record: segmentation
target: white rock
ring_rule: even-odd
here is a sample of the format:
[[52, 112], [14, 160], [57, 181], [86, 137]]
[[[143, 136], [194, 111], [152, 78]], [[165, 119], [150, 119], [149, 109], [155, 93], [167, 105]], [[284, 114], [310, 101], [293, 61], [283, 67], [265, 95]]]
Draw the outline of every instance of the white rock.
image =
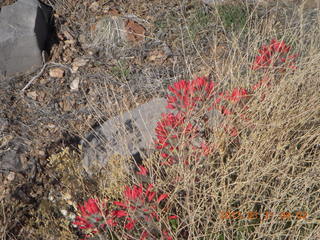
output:
[[77, 77], [71, 82], [70, 87], [71, 91], [78, 91], [79, 87], [80, 78], [78, 77]]
[[64, 209], [61, 209], [60, 211], [65, 218], [68, 214], [68, 211]]

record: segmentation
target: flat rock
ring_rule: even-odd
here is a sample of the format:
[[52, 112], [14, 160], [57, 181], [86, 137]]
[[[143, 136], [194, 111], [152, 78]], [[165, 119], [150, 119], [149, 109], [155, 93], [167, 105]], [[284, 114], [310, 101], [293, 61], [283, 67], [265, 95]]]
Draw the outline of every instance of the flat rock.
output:
[[[123, 114], [109, 119], [100, 126], [90, 133], [87, 136], [81, 143], [83, 151], [83, 168], [90, 174], [95, 171], [106, 165], [108, 159], [116, 154], [123, 156], [132, 157], [138, 162], [141, 161], [141, 153], [148, 153], [148, 150], [154, 149], [154, 141], [156, 137], [155, 130], [157, 123], [161, 118], [161, 114], [171, 112], [171, 110], [166, 109], [167, 101], [165, 98], [156, 98], [146, 103], [141, 105], [134, 109]], [[222, 118], [217, 117], [218, 113], [217, 111], [211, 111], [208, 115], [213, 122], [217, 122]]]
[[4, 171], [4, 172], [8, 171], [19, 172], [25, 171], [27, 167], [21, 160], [21, 156], [26, 150], [25, 144], [22, 140], [18, 138], [15, 138], [11, 140], [4, 146], [0, 146], [0, 171]]
[[157, 123], [161, 118], [161, 114], [169, 111], [164, 107], [168, 104], [165, 98], [156, 98], [147, 103], [141, 105], [136, 108], [121, 115], [112, 118], [108, 120], [87, 136], [86, 141], [82, 140], [83, 150], [84, 155], [83, 158], [83, 164], [86, 171], [90, 173], [92, 167], [105, 166], [108, 158], [116, 154], [119, 154], [123, 156], [136, 156], [140, 154], [138, 153], [152, 146], [155, 135], [155, 130]]
[[50, 8], [36, 0], [19, 0], [13, 4], [2, 8], [0, 14], [0, 79], [12, 76], [20, 73], [31, 72], [42, 65], [42, 50], [44, 49], [48, 34], [48, 28], [50, 13]]

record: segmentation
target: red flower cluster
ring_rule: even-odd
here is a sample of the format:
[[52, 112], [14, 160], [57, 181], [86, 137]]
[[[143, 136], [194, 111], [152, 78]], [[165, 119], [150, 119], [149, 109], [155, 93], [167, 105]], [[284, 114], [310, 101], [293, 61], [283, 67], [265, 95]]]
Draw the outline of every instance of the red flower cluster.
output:
[[[157, 139], [155, 142], [157, 149], [161, 150], [161, 157], [166, 160], [161, 164], [166, 165], [171, 165], [178, 162], [177, 149], [179, 152], [190, 149], [195, 150], [199, 150], [200, 154], [204, 156], [213, 150], [211, 145], [199, 138], [200, 136], [198, 127], [196, 127], [198, 123], [205, 125], [208, 112], [215, 108], [225, 116], [233, 114], [227, 103], [237, 104], [244, 98], [248, 97], [248, 92], [242, 88], [235, 88], [231, 93], [227, 92], [218, 93], [214, 91], [214, 87], [216, 84], [204, 77], [200, 77], [190, 81], [181, 80], [168, 87], [171, 93], [167, 98], [168, 103], [167, 108], [171, 109], [178, 110], [177, 114], [170, 113], [162, 115], [162, 119], [158, 122], [155, 130]], [[191, 123], [190, 119], [199, 114], [200, 111], [203, 116], [198, 116], [196, 122]], [[228, 130], [231, 136], [236, 136], [237, 132], [234, 128], [233, 131]], [[184, 159], [184, 164], [189, 164], [188, 160]], [[203, 106], [207, 106], [207, 108], [203, 110]], [[179, 141], [183, 140], [183, 144]], [[197, 145], [193, 144], [197, 141]], [[195, 157], [199, 157], [197, 153]]]
[[241, 98], [246, 97], [248, 96], [248, 92], [245, 89], [241, 88], [235, 88], [230, 95], [228, 92], [225, 94], [225, 98], [230, 101], [234, 103], [240, 102]]
[[167, 108], [172, 109], [177, 109], [179, 112], [184, 113], [187, 111], [193, 110], [197, 106], [203, 106], [203, 103], [209, 99], [214, 96], [214, 83], [207, 81], [207, 78], [203, 77], [199, 77], [194, 80], [190, 81], [181, 80], [168, 87], [169, 91], [174, 95], [169, 95], [167, 99], [168, 103]]
[[[247, 105], [238, 103], [244, 103], [243, 99], [248, 99], [250, 95], [249, 91], [243, 88], [236, 88], [231, 92], [223, 92], [217, 93], [215, 90], [216, 84], [205, 77], [200, 77], [190, 81], [181, 80], [168, 87], [170, 93], [167, 98], [168, 103], [167, 108], [177, 110], [178, 114], [163, 114], [161, 120], [159, 121], [155, 130], [157, 139], [156, 144], [156, 148], [161, 150], [161, 157], [166, 160], [161, 164], [170, 165], [178, 161], [175, 155], [175, 150], [182, 151], [186, 144], [192, 149], [202, 149], [203, 152], [208, 152], [212, 150], [208, 143], [202, 141], [201, 147], [192, 145], [192, 141], [200, 136], [199, 131], [196, 127], [198, 122], [189, 122], [192, 116], [199, 115], [200, 110], [205, 106], [209, 106], [201, 114], [204, 116], [199, 116], [197, 121], [204, 123], [203, 119], [207, 119], [205, 114], [213, 109], [220, 111], [224, 116], [228, 116], [234, 114], [234, 107], [240, 107], [241, 110], [247, 110]], [[273, 39], [269, 46], [263, 46], [259, 51], [260, 55], [257, 56], [253, 65], [253, 69], [255, 70], [281, 66], [280, 71], [285, 70], [284, 65], [290, 68], [295, 69], [293, 62], [297, 55], [286, 56], [289, 53], [290, 47], [286, 45], [284, 41], [278, 41]], [[255, 91], [263, 86], [270, 86], [271, 78], [265, 75], [259, 82], [251, 87], [251, 91]], [[234, 126], [222, 126], [232, 137], [238, 136], [239, 132]], [[242, 119], [250, 119], [244, 114], [240, 114]], [[184, 142], [183, 146], [179, 142], [182, 138]]]
[[[114, 201], [111, 207], [112, 211], [108, 211], [106, 204], [102, 204], [96, 199], [90, 199], [82, 205], [78, 206], [81, 215], [77, 216], [73, 224], [79, 227], [79, 229], [85, 229], [89, 230], [90, 234], [85, 235], [85, 239], [90, 239], [91, 235], [105, 233], [107, 227], [117, 232], [117, 228], [124, 230], [123, 239], [133, 239], [132, 236], [136, 236], [142, 240], [152, 237], [154, 239], [162, 234], [163, 239], [170, 240], [172, 239], [166, 230], [160, 231], [156, 229], [145, 229], [149, 222], [150, 223], [158, 222], [160, 218], [158, 214], [159, 210], [159, 205], [164, 199], [168, 198], [168, 194], [162, 194], [158, 195], [156, 192], [152, 191], [154, 185], [150, 184], [145, 190], [142, 184], [141, 184], [132, 187], [131, 189], [128, 185], [123, 193], [123, 201]], [[140, 171], [137, 173], [143, 175], [147, 175], [148, 170], [143, 166], [139, 166]], [[168, 219], [174, 219], [178, 216], [168, 216]]]
[[284, 41], [280, 41], [280, 42], [274, 39], [272, 39], [270, 45], [268, 46], [263, 45], [259, 51], [260, 55], [257, 56], [253, 65], [253, 70], [264, 69], [268, 69], [271, 67], [277, 67], [285, 63], [286, 63], [287, 67], [291, 68], [292, 69], [296, 69], [296, 67], [293, 62], [293, 61], [297, 56], [298, 55], [293, 55], [285, 56], [289, 53], [290, 47], [286, 45]]
[[177, 157], [173, 150], [181, 150], [180, 136], [184, 136], [185, 137], [184, 141], [190, 141], [196, 134], [196, 128], [191, 124], [186, 122], [186, 117], [180, 112], [177, 114], [173, 114], [171, 113], [162, 115], [162, 119], [158, 122], [155, 130], [157, 138], [156, 142], [156, 149], [161, 150], [161, 158], [167, 159], [161, 165], [172, 165], [177, 159]]
[[[101, 203], [98, 199], [94, 199], [92, 198], [90, 199], [83, 204], [85, 205], [79, 205], [78, 208], [80, 210], [81, 214], [80, 216], [76, 216], [75, 221], [72, 223], [80, 228], [78, 229], [88, 229], [92, 235], [93, 234], [103, 231], [104, 228], [105, 230], [106, 224], [110, 224], [110, 220], [106, 220], [106, 216], [108, 215], [108, 211], [103, 209], [105, 209], [105, 204]], [[90, 237], [90, 235], [86, 235], [85, 237]]]
[[[208, 112], [214, 108], [220, 110], [222, 114], [227, 115], [231, 114], [230, 110], [228, 110], [222, 103], [222, 99], [232, 103], [237, 103], [243, 98], [248, 97], [248, 91], [242, 88], [235, 88], [231, 93], [227, 92], [218, 93], [214, 91], [214, 86], [218, 85], [211, 81], [210, 81], [205, 77], [200, 77], [190, 81], [181, 80], [168, 87], [168, 88], [171, 93], [167, 98], [168, 105], [167, 106], [168, 109], [174, 109], [178, 110], [179, 115], [176, 117], [178, 121], [184, 122], [180, 119], [186, 114], [186, 110], [195, 112], [199, 109], [194, 108], [197, 107], [202, 108], [205, 102], [211, 103], [207, 110]], [[165, 118], [174, 118], [171, 116], [165, 116]]]
[[[155, 222], [159, 221], [158, 208], [160, 202], [167, 198], [169, 196], [166, 194], [162, 194], [156, 197], [156, 192], [152, 191], [153, 185], [150, 183], [146, 189], [143, 188], [142, 184], [130, 188], [128, 186], [124, 192], [124, 200], [120, 202], [116, 201], [114, 204], [122, 209], [111, 212], [117, 220], [118, 224], [122, 223], [125, 230], [130, 230], [144, 228], [144, 226], [136, 227], [142, 223]], [[144, 229], [140, 236], [140, 239], [145, 239], [152, 234], [146, 229]], [[169, 216], [168, 219], [176, 218], [176, 216]], [[170, 239], [169, 237], [164, 239]]]

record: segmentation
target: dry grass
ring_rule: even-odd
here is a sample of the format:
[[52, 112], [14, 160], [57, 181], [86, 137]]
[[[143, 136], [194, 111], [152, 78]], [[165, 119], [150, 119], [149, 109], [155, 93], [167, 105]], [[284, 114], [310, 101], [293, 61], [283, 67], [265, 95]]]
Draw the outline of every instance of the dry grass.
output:
[[[180, 217], [174, 222], [161, 219], [161, 224], [169, 229], [174, 239], [215, 239], [219, 240], [248, 239], [314, 239], [320, 238], [320, 111], [320, 73], [318, 65], [320, 58], [320, 45], [317, 41], [320, 37], [319, 20], [315, 13], [310, 13], [307, 18], [298, 8], [292, 8], [285, 21], [274, 22], [272, 12], [261, 21], [252, 20], [259, 9], [253, 9], [244, 26], [229, 34], [223, 43], [225, 47], [223, 58], [216, 55], [204, 54], [198, 45], [219, 32], [203, 33], [210, 24], [206, 23], [212, 16], [196, 15], [182, 15], [181, 40], [177, 45], [182, 47], [182, 52], [195, 54], [191, 61], [190, 55], [184, 54], [182, 62], [188, 70], [181, 75], [192, 75], [193, 70], [200, 72], [198, 67], [190, 66], [190, 62], [201, 62], [223, 89], [230, 89], [234, 87], [248, 87], [260, 79], [262, 74], [250, 70], [252, 60], [262, 43], [268, 43], [271, 38], [284, 39], [291, 46], [293, 51], [300, 54], [296, 71], [279, 76], [273, 76], [278, 80], [278, 84], [269, 89], [264, 101], [259, 101], [261, 93], [256, 93], [249, 102], [251, 122], [243, 123], [236, 117], [230, 121], [236, 122], [241, 130], [239, 139], [233, 141], [218, 128], [212, 128], [210, 138], [218, 147], [218, 151], [199, 161], [193, 161], [194, 152], [182, 153], [187, 155], [193, 163], [189, 166], [179, 164], [169, 167], [159, 166], [159, 156], [155, 154], [144, 160], [144, 164], [150, 168], [150, 181], [154, 183], [157, 189], [170, 194], [165, 207]], [[75, 154], [64, 153], [51, 159], [48, 168], [56, 179], [59, 187], [55, 192], [70, 194], [65, 198], [51, 202], [45, 199], [35, 208], [29, 210], [20, 202], [5, 202], [0, 207], [1, 239], [23, 239], [23, 234], [29, 231], [28, 239], [77, 239], [79, 233], [71, 225], [72, 214], [76, 214], [76, 203], [80, 203], [87, 198], [94, 196], [115, 200], [119, 198], [119, 192], [126, 184], [131, 185], [139, 181], [133, 174], [129, 175], [123, 168], [123, 158], [117, 166], [111, 165], [92, 179], [88, 179], [79, 167], [79, 158]], [[136, 102], [128, 103], [128, 99], [119, 100], [115, 93], [108, 92], [102, 102], [105, 106], [100, 109], [96, 103], [91, 103], [98, 122], [116, 112], [110, 106], [110, 102], [119, 104], [119, 111], [125, 110], [125, 106], [134, 106]], [[9, 227], [19, 209], [30, 214], [21, 221], [20, 232]], [[222, 46], [218, 39], [209, 43], [214, 54]], [[241, 214], [241, 219], [236, 219], [238, 215], [231, 215], [231, 219], [222, 219], [226, 212]], [[295, 216], [300, 211], [307, 213], [307, 218], [299, 219]], [[249, 219], [249, 212], [258, 212], [259, 219]], [[102, 90], [98, 85], [96, 91], [100, 94], [103, 89], [109, 89], [107, 82]], [[290, 219], [282, 219], [284, 211], [291, 214]], [[62, 208], [68, 210], [69, 217], [60, 212]], [[274, 217], [266, 219], [266, 212], [273, 213]], [[128, 83], [128, 96], [133, 96]], [[315, 24], [308, 24], [310, 15]], [[222, 23], [218, 31], [225, 30]], [[201, 16], [196, 22], [193, 16]], [[196, 28], [203, 28], [200, 33]], [[273, 11], [277, 14], [276, 5]], [[109, 163], [115, 163], [116, 158]]]
[[[310, 72], [302, 71], [286, 78], [268, 96], [264, 102], [251, 101], [250, 106], [252, 113], [252, 122], [256, 127], [243, 129], [240, 142], [233, 154], [226, 154], [228, 148], [236, 148], [230, 142], [224, 146], [225, 150], [208, 158], [201, 162], [197, 163], [190, 169], [183, 165], [174, 167], [174, 169], [166, 169], [167, 175], [163, 176], [159, 171], [154, 172], [157, 182], [165, 192], [170, 192], [172, 197], [168, 205], [174, 206], [180, 218], [178, 226], [175, 232], [180, 240], [183, 232], [188, 232], [188, 239], [315, 239], [320, 230], [319, 219], [319, 181], [320, 175], [319, 154], [320, 148], [319, 129], [319, 83], [314, 80], [314, 76], [307, 78]], [[278, 216], [268, 221], [247, 220], [248, 212], [259, 212], [262, 216], [264, 212], [271, 212]], [[290, 212], [293, 216], [296, 211], [305, 211], [309, 216], [304, 220], [281, 220], [281, 212]], [[227, 221], [220, 218], [222, 211], [242, 212], [244, 219]], [[306, 95], [298, 93], [306, 91]], [[226, 139], [219, 139], [222, 143]], [[155, 164], [152, 159], [150, 165]], [[178, 177], [179, 181], [173, 181]]]

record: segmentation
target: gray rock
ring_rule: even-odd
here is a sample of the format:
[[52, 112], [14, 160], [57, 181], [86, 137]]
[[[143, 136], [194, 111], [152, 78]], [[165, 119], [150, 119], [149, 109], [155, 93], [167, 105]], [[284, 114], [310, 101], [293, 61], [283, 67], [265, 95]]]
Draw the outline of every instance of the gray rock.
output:
[[21, 160], [21, 157], [24, 152], [25, 154], [26, 148], [24, 143], [21, 139], [17, 138], [15, 138], [11, 140], [4, 146], [0, 146], [0, 171], [7, 171], [20, 172], [24, 171], [27, 167], [25, 165]]
[[[97, 170], [106, 165], [108, 158], [116, 154], [123, 156], [133, 157], [138, 163], [141, 159], [141, 153], [148, 153], [148, 150], [154, 148], [154, 141], [156, 137], [155, 130], [157, 123], [161, 118], [161, 114], [171, 112], [171, 110], [166, 109], [167, 100], [163, 98], [157, 98], [138, 107], [119, 116], [114, 117], [108, 120], [88, 135], [81, 143], [83, 151], [83, 166], [87, 173], [92, 174], [92, 172]], [[214, 124], [221, 121], [221, 114], [216, 111], [212, 111], [207, 114], [211, 123]]]
[[155, 130], [157, 122], [161, 119], [161, 114], [168, 111], [165, 107], [167, 104], [166, 99], [162, 98], [156, 98], [147, 103], [141, 105], [136, 108], [121, 115], [112, 118], [108, 120], [87, 136], [86, 141], [82, 140], [83, 152], [83, 163], [85, 170], [90, 174], [94, 168], [105, 165], [109, 157], [115, 154], [119, 154], [123, 156], [137, 157], [141, 151], [146, 150], [153, 145], [153, 140], [155, 137]]
[[48, 35], [48, 31], [50, 12], [50, 8], [36, 0], [20, 0], [13, 4], [2, 8], [0, 14], [0, 79], [3, 78], [12, 76], [20, 73], [33, 71], [42, 65], [42, 50], [44, 49], [46, 40]]

